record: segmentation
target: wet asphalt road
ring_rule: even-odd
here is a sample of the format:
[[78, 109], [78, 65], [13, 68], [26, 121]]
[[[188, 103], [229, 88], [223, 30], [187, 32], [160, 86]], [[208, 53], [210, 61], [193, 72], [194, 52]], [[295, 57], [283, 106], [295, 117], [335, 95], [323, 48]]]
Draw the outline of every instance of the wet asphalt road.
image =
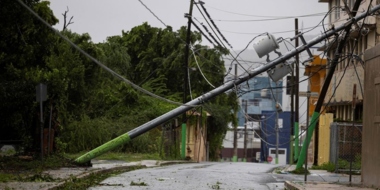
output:
[[227, 162], [203, 162], [205, 163], [182, 164], [151, 168], [142, 169], [124, 173], [107, 179], [102, 182], [99, 186], [88, 188], [92, 190], [126, 189], [163, 190], [177, 189], [184, 190], [203, 189], [248, 190], [255, 190], [282, 189], [284, 188], [282, 180], [278, 180], [271, 171], [278, 166], [268, 164], [256, 163], [249, 163], [239, 162], [235, 163]]

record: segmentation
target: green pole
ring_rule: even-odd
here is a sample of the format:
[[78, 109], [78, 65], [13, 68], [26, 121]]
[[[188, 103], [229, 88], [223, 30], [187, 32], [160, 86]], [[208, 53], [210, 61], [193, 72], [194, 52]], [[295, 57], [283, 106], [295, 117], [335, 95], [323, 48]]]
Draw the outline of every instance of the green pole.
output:
[[182, 139], [181, 144], [181, 157], [184, 158], [186, 157], [186, 123], [183, 123], [182, 126], [181, 141]]
[[126, 133], [122, 135], [100, 146], [81, 156], [76, 159], [75, 162], [80, 163], [84, 163], [91, 160], [91, 159], [96, 157], [119, 146], [122, 144], [124, 144], [130, 140], [130, 137], [128, 133]]
[[305, 155], [305, 151], [309, 150], [306, 148], [308, 147], [316, 125], [317, 121], [318, 117], [319, 119], [319, 114], [318, 112], [314, 112], [312, 116], [312, 117], [311, 121], [310, 126], [307, 127], [307, 135], [305, 140], [304, 140], [302, 148], [300, 153], [299, 156], [297, 164], [296, 169], [301, 168], [305, 160], [306, 159], [304, 155]]
[[293, 146], [294, 142], [293, 144], [294, 140], [293, 142], [293, 135], [291, 135], [290, 138], [291, 139], [290, 144], [289, 151], [290, 149], [289, 159], [289, 163], [292, 164], [294, 163], [293, 156], [294, 147]]
[[294, 125], [294, 136], [295, 134], [294, 142], [295, 146], [294, 147], [294, 160], [296, 161], [298, 160], [299, 152], [299, 127], [298, 122], [295, 122]]

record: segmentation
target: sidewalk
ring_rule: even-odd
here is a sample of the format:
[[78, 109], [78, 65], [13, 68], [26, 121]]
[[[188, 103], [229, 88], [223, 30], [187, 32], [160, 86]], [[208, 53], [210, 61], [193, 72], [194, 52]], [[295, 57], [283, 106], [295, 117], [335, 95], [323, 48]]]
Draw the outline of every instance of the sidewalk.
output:
[[129, 167], [138, 166], [152, 167], [156, 167], [164, 165], [182, 163], [188, 163], [188, 161], [166, 161], [146, 160], [135, 162], [127, 162], [115, 160], [91, 160], [92, 167], [77, 167], [63, 168], [52, 170], [47, 170], [42, 173], [49, 175], [56, 182], [14, 182], [0, 183], [0, 190], [12, 189], [17, 190], [49, 190], [56, 189], [61, 186], [65, 184], [65, 181], [69, 180], [74, 177], [77, 178], [82, 178], [88, 176], [88, 175], [116, 170], [125, 169]]
[[[358, 189], [365, 190], [373, 190], [373, 188], [363, 187], [361, 180], [361, 175], [352, 175], [351, 182], [350, 184], [349, 179], [349, 175], [345, 174], [337, 173], [331, 173], [324, 170], [309, 170], [310, 174], [307, 177], [307, 182], [304, 181], [304, 175], [299, 175], [299, 180], [295, 181], [285, 181], [285, 189], [290, 190], [322, 190], [326, 189], [331, 190], [354, 190]], [[287, 173], [294, 170], [296, 166], [294, 165], [290, 165], [283, 169], [281, 173]]]

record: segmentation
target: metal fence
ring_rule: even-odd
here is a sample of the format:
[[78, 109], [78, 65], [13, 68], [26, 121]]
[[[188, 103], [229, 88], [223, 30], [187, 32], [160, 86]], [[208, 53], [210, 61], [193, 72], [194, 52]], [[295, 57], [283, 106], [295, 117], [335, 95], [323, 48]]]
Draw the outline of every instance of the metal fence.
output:
[[160, 155], [161, 157], [169, 159], [173, 159], [180, 158], [180, 148], [179, 144], [181, 139], [180, 138], [178, 127], [174, 121], [170, 121], [162, 125], [161, 128], [162, 132], [161, 141], [159, 149]]
[[331, 134], [330, 132], [330, 162], [335, 164], [335, 172], [345, 172], [350, 171], [350, 167], [354, 171], [361, 171], [361, 161], [362, 139], [362, 123], [339, 123], [335, 122], [330, 125]]

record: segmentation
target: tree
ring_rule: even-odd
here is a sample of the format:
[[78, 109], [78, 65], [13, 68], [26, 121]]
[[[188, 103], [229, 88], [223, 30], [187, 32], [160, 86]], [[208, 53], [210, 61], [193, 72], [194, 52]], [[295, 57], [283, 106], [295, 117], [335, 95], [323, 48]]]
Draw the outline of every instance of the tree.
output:
[[[1, 132], [0, 139], [5, 140], [19, 140], [23, 138], [26, 144], [29, 140], [34, 132], [34, 125], [33, 121], [36, 117], [35, 102], [35, 82], [27, 80], [27, 76], [40, 74], [35, 72], [35, 68], [41, 68], [45, 66], [44, 58], [51, 53], [52, 44], [51, 41], [54, 41], [55, 37], [51, 31], [21, 6], [17, 1], [9, 0], [2, 0], [0, 3], [0, 20], [1, 24], [0, 31], [0, 100], [0, 123], [3, 123], [0, 127]], [[25, 0], [24, 2], [29, 6], [51, 25], [55, 25], [58, 21], [50, 10], [48, 1], [39, 2], [39, 0]]]
[[[6, 132], [1, 134], [12, 134], [11, 138], [21, 139], [38, 148], [38, 140], [33, 143], [29, 143], [32, 138], [38, 135], [38, 125], [37, 104], [35, 100], [35, 86], [41, 82], [47, 84], [48, 90], [49, 104], [45, 104], [45, 110], [53, 104], [56, 115], [55, 119], [60, 121], [59, 137], [61, 145], [65, 144], [70, 146], [69, 151], [76, 151], [93, 148], [110, 139], [159, 116], [174, 108], [175, 106], [138, 92], [129, 85], [115, 77], [94, 63], [53, 32], [21, 7], [16, 1], [6, 0], [0, 2], [0, 18], [2, 25], [0, 29], [0, 96], [2, 100], [0, 104], [1, 124], [1, 129]], [[182, 27], [178, 31], [174, 31], [169, 26], [163, 29], [152, 27], [145, 23], [127, 32], [123, 31], [121, 36], [111, 36], [104, 43], [94, 44], [88, 34], [77, 34], [67, 29], [70, 19], [61, 33], [90, 55], [98, 59], [108, 67], [135, 83], [154, 93], [177, 101], [181, 99], [183, 91], [183, 57], [186, 28]], [[194, 44], [196, 62], [193, 56], [188, 58], [190, 62], [189, 67], [201, 67], [202, 75], [199, 70], [190, 74], [191, 80], [192, 96], [198, 96], [212, 89], [208, 82], [217, 86], [223, 83], [224, 65], [221, 56], [228, 51], [218, 48], [207, 48], [200, 45], [201, 35], [192, 31], [191, 44]], [[207, 103], [215, 115], [216, 120], [213, 125], [217, 137], [216, 144], [220, 143], [221, 135], [225, 129], [226, 123], [231, 105], [227, 95], [223, 95]], [[150, 139], [157, 133], [153, 131], [122, 148], [129, 151], [157, 150], [156, 142]], [[58, 22], [50, 10], [48, 1], [25, 0], [28, 6], [32, 7], [42, 18], [52, 25]], [[45, 111], [45, 127], [48, 123], [48, 111]], [[152, 148], [147, 150], [145, 145]], [[7, 137], [3, 135], [1, 139]]]

